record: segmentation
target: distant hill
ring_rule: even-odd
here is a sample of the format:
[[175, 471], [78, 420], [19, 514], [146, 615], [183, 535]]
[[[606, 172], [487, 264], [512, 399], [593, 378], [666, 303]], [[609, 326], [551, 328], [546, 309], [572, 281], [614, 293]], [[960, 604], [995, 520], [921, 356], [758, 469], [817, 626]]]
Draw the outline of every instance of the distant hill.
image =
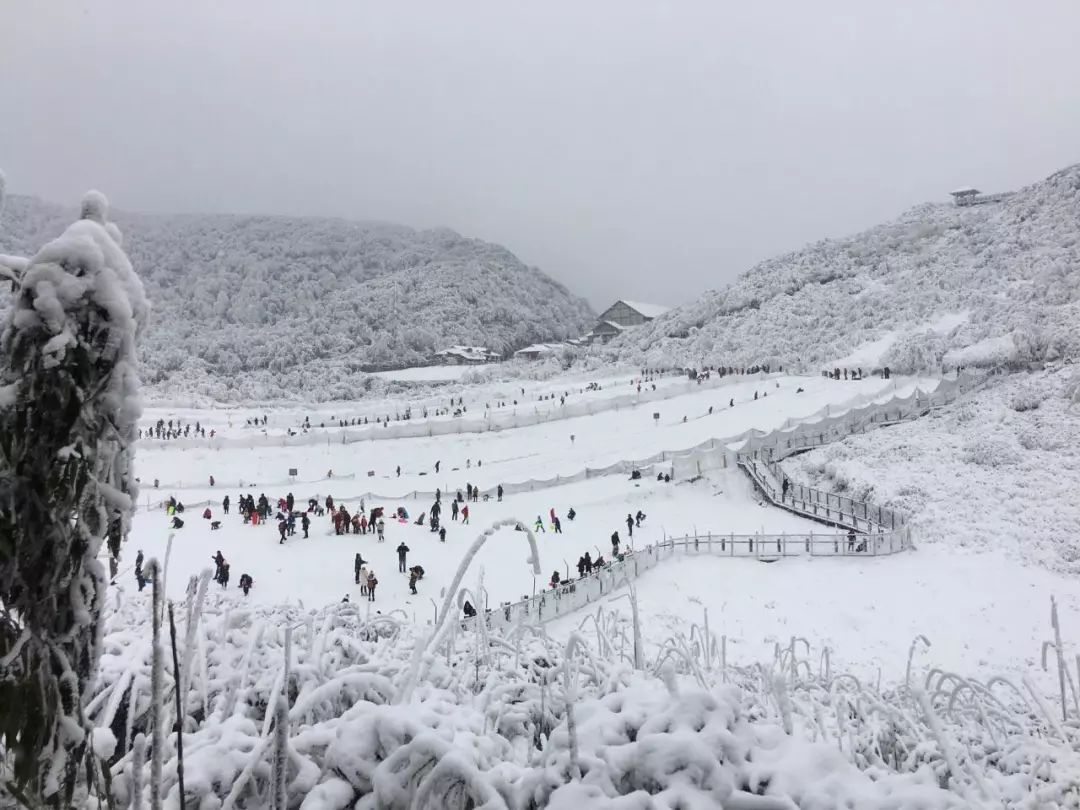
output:
[[[334, 219], [220, 215], [147, 215], [113, 211], [111, 216], [124, 232], [124, 245], [145, 285], [154, 310], [141, 350], [144, 382], [163, 391], [194, 390], [219, 399], [354, 398], [365, 384], [358, 370], [424, 364], [436, 349], [453, 344], [485, 345], [507, 353], [530, 343], [577, 337], [591, 326], [594, 316], [587, 303], [535, 268], [527, 267], [507, 249], [443, 229], [420, 231], [399, 225]], [[0, 215], [0, 253], [31, 255], [72, 221], [77, 211], [30, 197], [11, 195]]]
[[992, 365], [1080, 358], [1080, 167], [1067, 168], [998, 202], [962, 208], [949, 203], [920, 205], [892, 221], [849, 238], [826, 240], [758, 264], [726, 288], [709, 292], [695, 302], [675, 309], [591, 352], [591, 363], [622, 361], [648, 365], [719, 363], [730, 365], [767, 363], [811, 370], [848, 364], [870, 368], [886, 364], [899, 371], [930, 370], [943, 364]]

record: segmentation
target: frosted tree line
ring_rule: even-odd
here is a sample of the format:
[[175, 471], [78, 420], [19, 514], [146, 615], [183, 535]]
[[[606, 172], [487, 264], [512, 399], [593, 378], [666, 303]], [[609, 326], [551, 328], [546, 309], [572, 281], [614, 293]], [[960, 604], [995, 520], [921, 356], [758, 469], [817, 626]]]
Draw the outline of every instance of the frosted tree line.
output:
[[[454, 344], [483, 345], [506, 355], [527, 344], [580, 336], [592, 326], [593, 313], [584, 301], [534, 267], [527, 266], [505, 248], [442, 229], [418, 231], [399, 225], [330, 219], [259, 216], [165, 216], [122, 214], [117, 219], [129, 236], [128, 253], [141, 269], [148, 296], [155, 302], [154, 318], [146, 329], [140, 361], [144, 382], [152, 391], [179, 378], [190, 380], [189, 389], [223, 400], [251, 398], [355, 399], [367, 393], [364, 368], [397, 368], [430, 363], [435, 351]], [[0, 238], [0, 252], [28, 253], [61, 231], [69, 211], [30, 197], [12, 196]]]
[[[817, 373], [867, 342], [893, 337], [878, 362], [899, 374], [930, 371], [958, 365], [987, 367], [1063, 361], [1080, 357], [1080, 168], [1077, 164], [994, 204], [959, 208], [949, 203], [919, 205], [895, 220], [848, 238], [824, 240], [760, 263], [725, 288], [710, 292], [595, 350], [592, 363], [623, 361], [639, 365], [767, 364]], [[933, 328], [942, 315], [958, 315], [957, 322]]]

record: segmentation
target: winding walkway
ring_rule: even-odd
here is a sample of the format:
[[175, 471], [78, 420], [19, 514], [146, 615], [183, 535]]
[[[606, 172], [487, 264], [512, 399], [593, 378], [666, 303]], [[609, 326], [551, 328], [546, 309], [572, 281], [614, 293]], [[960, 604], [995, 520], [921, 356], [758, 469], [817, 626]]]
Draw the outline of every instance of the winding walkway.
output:
[[916, 392], [905, 400], [871, 404], [825, 420], [806, 422], [762, 436], [749, 436], [734, 459], [772, 505], [841, 530], [827, 533], [736, 535], [710, 532], [673, 538], [635, 550], [599, 571], [513, 603], [505, 603], [487, 613], [489, 623], [508, 626], [521, 622], [544, 623], [588, 607], [668, 558], [702, 555], [749, 558], [770, 562], [785, 557], [887, 556], [912, 549], [911, 533], [904, 513], [792, 482], [778, 465], [783, 458], [842, 439], [853, 434], [917, 419], [986, 384], [964, 374], [953, 381], [943, 381], [933, 393]]

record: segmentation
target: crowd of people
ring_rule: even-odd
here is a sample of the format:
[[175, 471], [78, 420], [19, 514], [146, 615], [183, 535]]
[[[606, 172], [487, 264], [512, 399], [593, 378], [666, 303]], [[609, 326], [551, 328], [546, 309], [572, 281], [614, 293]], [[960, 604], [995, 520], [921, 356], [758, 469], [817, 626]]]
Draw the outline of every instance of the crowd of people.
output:
[[[155, 438], [161, 440], [166, 440], [195, 437], [206, 438], [208, 434], [205, 428], [197, 420], [193, 426], [190, 422], [185, 425], [180, 419], [172, 420], [159, 419], [152, 427], [138, 429], [138, 438]], [[211, 429], [208, 437], [213, 438], [216, 434], [216, 430]]]

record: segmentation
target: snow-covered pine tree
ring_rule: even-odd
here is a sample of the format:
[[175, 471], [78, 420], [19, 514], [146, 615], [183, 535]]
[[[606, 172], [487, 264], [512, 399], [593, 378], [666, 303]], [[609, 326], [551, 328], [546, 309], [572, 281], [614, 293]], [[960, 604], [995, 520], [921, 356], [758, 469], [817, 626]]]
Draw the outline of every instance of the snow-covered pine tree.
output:
[[100, 656], [100, 618], [108, 578], [98, 556], [104, 542], [115, 560], [128, 529], [135, 493], [131, 456], [139, 409], [135, 343], [148, 309], [141, 282], [107, 226], [107, 200], [93, 191], [84, 200], [81, 219], [32, 257], [21, 277], [0, 338], [0, 740], [11, 769], [8, 790], [18, 792], [35, 805], [70, 807], [79, 784], [88, 737], [83, 705]]

